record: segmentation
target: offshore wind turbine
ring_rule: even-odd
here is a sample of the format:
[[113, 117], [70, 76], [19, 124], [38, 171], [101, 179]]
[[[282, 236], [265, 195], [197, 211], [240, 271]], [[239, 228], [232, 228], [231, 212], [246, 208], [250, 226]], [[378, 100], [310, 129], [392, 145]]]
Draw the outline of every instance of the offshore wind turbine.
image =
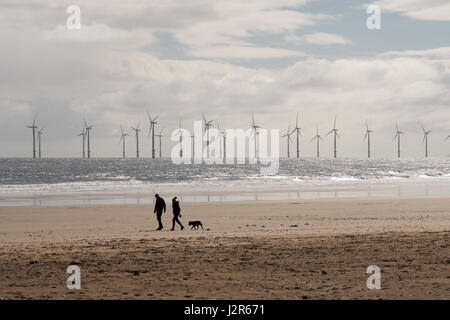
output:
[[155, 125], [157, 124], [156, 120], [157, 120], [159, 116], [156, 116], [153, 120], [147, 110], [147, 114], [150, 122], [149, 132], [148, 135], [152, 134], [152, 157], [154, 160], [155, 156], [155, 140], [154, 142], [155, 134]]
[[210, 139], [209, 132], [211, 125], [212, 127], [213, 120], [207, 121], [202, 111], [203, 120], [204, 120], [205, 131], [207, 135], [207, 158], [209, 158], [209, 149]]
[[37, 114], [36, 112], [32, 125], [26, 127], [32, 129], [33, 143], [33, 158], [36, 158], [36, 132], [38, 128], [36, 125]]
[[401, 146], [401, 135], [404, 134], [404, 133], [400, 131], [398, 125], [396, 121], [395, 125], [396, 123], [396, 134], [393, 140], [394, 143], [397, 138], [398, 148], [398, 158], [400, 158], [401, 152], [400, 154]]
[[320, 140], [324, 141], [323, 140], [322, 138], [319, 134], [318, 125], [317, 127], [316, 135], [311, 141], [317, 140], [316, 141], [316, 148], [317, 146], [316, 157], [319, 158], [320, 156]]
[[164, 129], [163, 127], [158, 134], [154, 136], [159, 138], [159, 158], [162, 158], [162, 135], [163, 137], [162, 133]]
[[[219, 147], [220, 145], [220, 155], [222, 158], [222, 154], [224, 159], [226, 158], [226, 135], [225, 131], [221, 131], [218, 119], [217, 122], [217, 123], [219, 138], [220, 140], [224, 139], [222, 140], [224, 141], [220, 141]], [[223, 154], [222, 151], [222, 142], [223, 144]]]
[[334, 158], [338, 157], [337, 156], [337, 138], [339, 137], [338, 133], [338, 129], [336, 127], [336, 117], [335, 115], [333, 129], [329, 132], [326, 134], [328, 135], [332, 133], [334, 133]]
[[42, 128], [37, 131], [38, 139], [38, 157], [41, 158], [41, 137], [43, 133], [43, 129], [45, 128]]
[[85, 148], [86, 136], [85, 125], [83, 125], [83, 128], [81, 133], [76, 136], [82, 136], [82, 157], [85, 158]]
[[373, 133], [373, 131], [369, 129], [368, 123], [366, 120], [366, 133], [364, 137], [363, 142], [364, 142], [367, 137], [368, 145], [368, 158], [372, 157], [371, 156], [371, 153], [370, 138], [371, 133]]
[[288, 125], [287, 132], [285, 135], [281, 136], [281, 138], [287, 137], [287, 158], [291, 157], [290, 156], [290, 143], [291, 139], [290, 136], [293, 132], [290, 131], [290, 125]]
[[424, 143], [425, 141], [425, 156], [427, 159], [428, 155], [428, 136], [431, 132], [431, 130], [425, 130], [425, 129], [422, 124], [421, 126], [424, 134], [423, 141]]
[[139, 158], [139, 132], [142, 130], [139, 128], [140, 124], [141, 121], [139, 121], [137, 126], [135, 127], [131, 127], [131, 129], [135, 131], [136, 135], [136, 158]]
[[90, 158], [91, 154], [90, 145], [90, 132], [92, 129], [94, 125], [93, 124], [89, 126], [87, 124], [85, 118], [84, 120], [85, 128], [87, 136], [87, 158]]
[[179, 129], [177, 133], [179, 136], [179, 142], [180, 148], [179, 153], [179, 157], [182, 158], [183, 154], [182, 142], [183, 140], [183, 133], [181, 127], [181, 120], [180, 118], [179, 125]]
[[254, 119], [254, 115], [252, 111], [252, 124], [251, 122], [252, 133], [250, 134], [254, 134], [255, 148], [255, 157], [257, 157], [257, 147], [258, 139], [259, 132], [257, 130], [261, 127], [256, 124]]
[[122, 153], [124, 159], [126, 156], [126, 138], [129, 134], [124, 133], [122, 126], [120, 126], [121, 132], [121, 137], [119, 143], [123, 142], [122, 143]]
[[296, 157], [299, 158], [299, 150], [300, 152], [299, 145], [299, 137], [301, 134], [302, 127], [301, 129], [298, 125], [298, 114], [297, 112], [296, 121], [296, 125], [295, 127], [291, 133], [297, 132], [296, 133], [296, 139], [297, 137], [296, 144], [297, 149], [296, 153]]
[[195, 151], [195, 144], [194, 146], [195, 140], [195, 136], [194, 131], [191, 136], [190, 135], [192, 146], [192, 163], [194, 163], [195, 157], [194, 153]]

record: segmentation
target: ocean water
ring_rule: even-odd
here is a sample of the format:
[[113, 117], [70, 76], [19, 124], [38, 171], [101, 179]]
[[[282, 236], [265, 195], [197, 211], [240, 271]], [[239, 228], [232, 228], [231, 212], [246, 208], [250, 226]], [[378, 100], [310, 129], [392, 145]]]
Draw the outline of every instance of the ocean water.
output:
[[204, 193], [227, 191], [239, 195], [239, 191], [248, 190], [257, 193], [264, 190], [267, 198], [270, 190], [299, 190], [318, 189], [323, 190], [341, 188], [373, 186], [393, 186], [432, 185], [439, 185], [439, 196], [448, 195], [441, 190], [450, 190], [450, 159], [318, 159], [314, 158], [288, 159], [281, 159], [278, 173], [270, 177], [260, 174], [260, 166], [247, 164], [237, 165], [176, 165], [169, 159], [68, 159], [64, 158], [42, 159], [5, 158], [0, 160], [0, 205], [6, 205], [6, 198], [49, 195], [114, 193], [119, 194], [141, 194], [157, 192], [168, 192], [172, 194]]

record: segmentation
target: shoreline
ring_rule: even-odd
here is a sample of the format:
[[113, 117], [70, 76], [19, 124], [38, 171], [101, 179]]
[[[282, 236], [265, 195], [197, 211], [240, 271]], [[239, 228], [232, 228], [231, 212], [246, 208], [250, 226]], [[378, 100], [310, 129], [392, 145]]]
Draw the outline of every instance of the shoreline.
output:
[[352, 185], [346, 184], [330, 186], [305, 186], [296, 188], [291, 186], [284, 187], [276, 186], [266, 186], [259, 188], [242, 188], [236, 187], [220, 190], [202, 190], [188, 189], [178, 192], [171, 189], [157, 186], [150, 186], [146, 189], [138, 191], [125, 190], [117, 191], [91, 191], [46, 193], [14, 194], [0, 194], [0, 207], [20, 207], [27, 206], [34, 207], [57, 206], [67, 206], [116, 205], [149, 204], [153, 203], [153, 193], [161, 193], [167, 200], [176, 195], [184, 203], [217, 203], [224, 202], [229, 203], [239, 201], [245, 202], [260, 201], [283, 201], [300, 200], [304, 201], [330, 199], [347, 199], [351, 200], [376, 199], [434, 198], [441, 198], [450, 197], [450, 182], [434, 181], [424, 181], [407, 183], [403, 181], [395, 183], [372, 183]]

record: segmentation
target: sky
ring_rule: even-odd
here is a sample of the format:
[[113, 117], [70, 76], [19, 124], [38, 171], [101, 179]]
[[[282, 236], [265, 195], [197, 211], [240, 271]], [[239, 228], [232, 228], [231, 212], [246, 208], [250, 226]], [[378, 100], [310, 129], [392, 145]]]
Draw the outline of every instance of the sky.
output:
[[[168, 156], [175, 143], [170, 141], [170, 134], [178, 125], [181, 118], [184, 129], [192, 130], [194, 120], [200, 120], [202, 111], [209, 120], [219, 120], [221, 128], [249, 128], [253, 111], [257, 124], [264, 128], [279, 128], [284, 132], [294, 125], [297, 112], [302, 133], [300, 144], [302, 157], [315, 156], [315, 144], [311, 141], [318, 125], [322, 137], [321, 155], [331, 157], [333, 140], [329, 133], [336, 115], [339, 132], [338, 153], [340, 157], [364, 157], [367, 151], [363, 141], [366, 119], [372, 131], [372, 156], [377, 157], [396, 157], [395, 120], [402, 131], [402, 156], [420, 158], [424, 155], [422, 125], [432, 132], [429, 137], [430, 156], [450, 157], [450, 140], [442, 142], [450, 133], [450, 3], [446, 0], [381, 0], [377, 1], [327, 0], [190, 0], [143, 1], [95, 0], [1, 0], [0, 8], [0, 157], [30, 157], [32, 148], [31, 130], [25, 127], [31, 124], [36, 112], [38, 126], [45, 129], [42, 138], [43, 155], [47, 157], [77, 157], [81, 155], [81, 132], [84, 119], [94, 125], [91, 140], [93, 157], [121, 157], [120, 126], [131, 135], [131, 127], [141, 121], [141, 155], [147, 158], [151, 153], [146, 111], [159, 118], [156, 130], [164, 128], [163, 155]], [[366, 22], [370, 15], [366, 11], [369, 5], [379, 6], [381, 14], [381, 30], [368, 30]], [[66, 11], [69, 5], [78, 5], [81, 11], [81, 29], [67, 29], [66, 22], [70, 15]], [[135, 152], [134, 137], [128, 138], [127, 154], [132, 157]], [[282, 139], [280, 153], [286, 155], [286, 141]]]

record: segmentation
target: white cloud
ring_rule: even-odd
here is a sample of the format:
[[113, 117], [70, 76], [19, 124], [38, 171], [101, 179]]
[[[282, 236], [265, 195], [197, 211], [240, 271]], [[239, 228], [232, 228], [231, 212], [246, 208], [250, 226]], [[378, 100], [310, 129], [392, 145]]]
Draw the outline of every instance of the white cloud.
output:
[[127, 43], [137, 47], [143, 44], [149, 44], [155, 40], [154, 36], [144, 30], [135, 30], [131, 31], [120, 29], [114, 29], [104, 24], [97, 24], [89, 25], [83, 24], [80, 30], [69, 30], [65, 25], [61, 25], [50, 31], [46, 31], [43, 36], [45, 41], [51, 41], [67, 43], [86, 43], [119, 44], [123, 44]]
[[416, 50], [394, 51], [389, 51], [382, 54], [382, 56], [400, 56], [421, 57], [435, 58], [442, 59], [446, 59], [444, 58], [450, 59], [450, 47], [442, 47], [438, 48], [429, 49], [421, 50]]
[[203, 48], [197, 48], [188, 51], [189, 55], [196, 57], [210, 58], [217, 59], [215, 58], [224, 59], [266, 59], [281, 58], [297, 56], [303, 56], [306, 54], [293, 50], [279, 49], [267, 47], [260, 47], [238, 46], [210, 46]]
[[388, 0], [382, 0], [372, 3], [380, 7], [382, 13], [385, 12], [394, 12], [399, 13], [414, 19], [420, 20], [443, 21], [450, 21], [450, 2], [447, 0], [394, 0], [396, 1]]
[[351, 40], [339, 35], [321, 32], [313, 32], [315, 33], [307, 34], [302, 36], [296, 35], [288, 35], [284, 38], [286, 42], [293, 43], [309, 43], [317, 45], [341, 45], [348, 44], [352, 43]]

